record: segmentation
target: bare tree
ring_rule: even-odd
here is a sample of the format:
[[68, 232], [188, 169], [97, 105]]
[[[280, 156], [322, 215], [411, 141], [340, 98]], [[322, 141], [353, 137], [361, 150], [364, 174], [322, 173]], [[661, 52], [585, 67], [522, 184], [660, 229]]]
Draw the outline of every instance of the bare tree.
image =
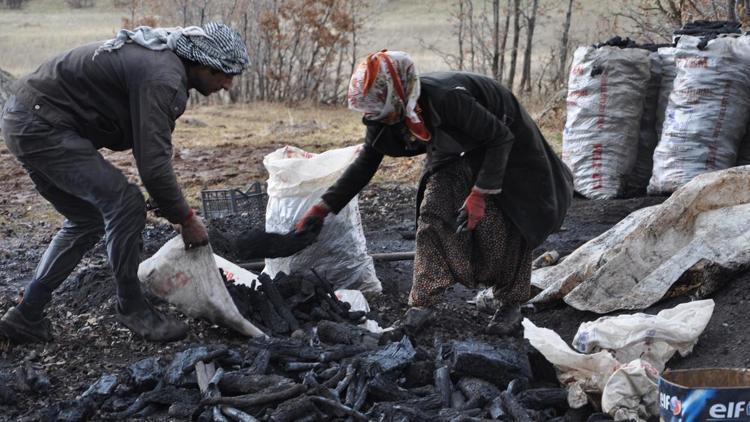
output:
[[518, 52], [518, 47], [520, 35], [520, 0], [513, 0], [513, 27], [514, 31], [512, 43], [510, 62], [510, 66], [507, 81], [507, 87], [512, 90], [515, 82], [515, 75]]
[[497, 79], [501, 80], [504, 72], [505, 58], [506, 46], [507, 42], [507, 38], [509, 30], [510, 20], [510, 12], [512, 9], [512, 0], [508, 0], [506, 10], [506, 16], [505, 21], [500, 50], [500, 62], [498, 71], [498, 75]]
[[522, 68], [522, 73], [520, 85], [522, 91], [529, 92], [531, 91], [531, 67], [532, 57], [533, 41], [536, 22], [536, 18], [539, 5], [539, 0], [533, 0], [530, 13], [526, 18], [526, 43]]
[[568, 0], [568, 5], [563, 26], [560, 46], [558, 52], [559, 64], [556, 75], [555, 80], [558, 86], [566, 84], [567, 68], [568, 47], [570, 30], [572, 18], [572, 12], [574, 0]]
[[730, 21], [734, 22], [738, 21], [736, 11], [736, 0], [727, 0], [727, 20]]

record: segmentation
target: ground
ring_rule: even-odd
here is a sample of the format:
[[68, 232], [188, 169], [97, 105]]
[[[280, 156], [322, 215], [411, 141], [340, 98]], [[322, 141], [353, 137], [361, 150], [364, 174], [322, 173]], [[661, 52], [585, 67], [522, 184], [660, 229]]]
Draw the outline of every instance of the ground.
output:
[[[129, 331], [117, 325], [113, 317], [113, 284], [101, 242], [56, 293], [48, 314], [54, 325], [55, 341], [47, 345], [19, 346], [0, 345], [0, 371], [16, 368], [28, 360], [37, 364], [51, 377], [52, 389], [48, 395], [25, 397], [21, 406], [0, 408], [0, 420], [17, 420], [37, 408], [79, 395], [104, 372], [120, 370], [142, 358], [157, 355], [168, 357], [190, 345], [208, 343], [243, 344], [246, 340], [226, 330], [201, 321], [192, 320], [189, 339], [169, 345], [155, 345], [134, 339]], [[249, 181], [266, 179], [261, 157], [280, 145], [290, 142], [316, 151], [358, 142], [360, 130], [355, 118], [341, 110], [307, 108], [288, 110], [270, 105], [265, 108], [205, 108], [191, 111], [180, 122], [175, 137], [175, 168], [191, 203], [197, 207], [199, 189], [246, 185]], [[35, 192], [23, 170], [0, 143], [0, 313], [12, 305], [62, 220]], [[417, 160], [389, 160], [375, 182], [360, 194], [361, 213], [369, 250], [375, 252], [413, 251], [415, 183], [421, 163]], [[672, 368], [701, 367], [750, 367], [750, 349], [742, 346], [750, 337], [746, 329], [750, 316], [744, 311], [750, 296], [746, 288], [750, 275], [740, 274], [714, 295], [717, 305], [713, 318], [694, 351], [687, 357], [673, 359], [668, 366]], [[621, 200], [601, 201], [575, 200], [561, 229], [534, 252], [536, 256], [547, 250], [556, 250], [565, 255], [618, 222], [633, 210], [664, 201], [660, 196]], [[438, 340], [474, 338], [489, 342], [501, 340], [482, 331], [490, 318], [465, 302], [476, 292], [457, 286], [447, 293], [444, 302], [438, 306], [435, 322], [416, 336], [417, 345], [429, 348]], [[384, 294], [369, 298], [383, 325], [389, 325], [403, 315], [411, 280], [411, 261], [377, 262], [376, 269], [384, 287]], [[529, 315], [534, 324], [556, 330], [570, 343], [579, 323], [600, 317], [562, 306]], [[150, 218], [145, 235], [144, 257], [154, 253], [175, 231], [162, 220]], [[130, 157], [127, 153], [105, 154], [135, 180]], [[678, 297], [656, 305], [646, 312], [654, 312], [690, 299]], [[264, 119], [263, 114], [288, 116], [282, 120]]]

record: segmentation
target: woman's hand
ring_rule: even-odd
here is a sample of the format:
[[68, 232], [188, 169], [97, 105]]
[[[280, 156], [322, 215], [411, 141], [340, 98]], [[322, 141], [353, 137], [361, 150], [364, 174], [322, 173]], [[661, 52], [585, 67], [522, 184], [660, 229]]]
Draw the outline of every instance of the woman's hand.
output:
[[485, 200], [485, 195], [475, 188], [473, 188], [464, 202], [463, 206], [459, 209], [459, 213], [457, 219], [457, 232], [474, 231], [481, 219], [484, 217], [486, 205]]

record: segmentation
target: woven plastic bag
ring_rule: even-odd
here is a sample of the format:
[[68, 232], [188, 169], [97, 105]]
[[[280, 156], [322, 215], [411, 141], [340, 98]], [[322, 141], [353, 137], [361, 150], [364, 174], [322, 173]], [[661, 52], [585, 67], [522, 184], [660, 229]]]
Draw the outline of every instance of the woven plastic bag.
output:
[[647, 87], [651, 77], [649, 51], [635, 48], [622, 49], [615, 47], [605, 46], [600, 48], [590, 47], [579, 47], [575, 52], [569, 78], [567, 101], [567, 118], [563, 135], [563, 160], [573, 172], [575, 190], [590, 199], [606, 199], [622, 196], [627, 188], [627, 180], [635, 164], [638, 148], [640, 124]]
[[673, 192], [699, 174], [731, 167], [736, 164], [739, 147], [747, 126], [750, 109], [750, 76], [747, 71], [750, 62], [747, 44], [735, 37], [724, 37], [709, 41], [705, 49], [698, 48], [702, 38], [682, 35], [675, 49], [675, 63], [677, 72], [669, 99], [662, 134], [654, 153], [654, 163], [653, 174], [648, 187], [648, 194], [664, 194]]
[[[376, 275], [372, 258], [368, 254], [360, 216], [356, 197], [336, 215], [329, 214], [317, 241], [305, 249], [287, 258], [267, 259], [264, 272], [273, 277], [281, 271], [287, 274], [302, 273], [313, 270], [333, 284], [336, 289], [358, 289], [365, 292], [381, 292], [382, 286]], [[267, 155], [263, 162], [269, 174], [268, 191], [269, 198], [266, 210], [266, 230], [270, 232], [288, 232], [311, 206], [317, 203], [327, 188], [337, 180], [355, 158], [361, 146], [355, 146], [327, 151], [320, 154], [313, 154], [292, 146], [286, 146]]]

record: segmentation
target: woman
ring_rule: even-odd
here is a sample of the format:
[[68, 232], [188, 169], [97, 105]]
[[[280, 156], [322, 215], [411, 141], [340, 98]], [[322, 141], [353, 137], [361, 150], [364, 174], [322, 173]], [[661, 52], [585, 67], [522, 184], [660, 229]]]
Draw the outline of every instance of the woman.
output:
[[352, 76], [348, 93], [349, 108], [364, 113], [363, 122], [367, 127], [364, 147], [345, 173], [297, 223], [297, 231], [321, 225], [329, 212], [337, 213], [371, 180], [385, 155], [398, 157], [428, 154], [417, 196], [417, 230], [413, 282], [408, 305], [421, 308], [429, 307], [439, 301], [441, 294], [456, 281], [470, 287], [491, 286], [490, 293], [477, 303], [489, 311], [503, 304], [517, 305], [529, 298], [532, 250], [561, 225], [572, 197], [572, 175], [546, 142], [538, 128], [510, 91], [491, 78], [475, 74], [456, 72], [433, 73], [419, 77], [412, 61], [406, 53], [383, 51], [369, 55]]

